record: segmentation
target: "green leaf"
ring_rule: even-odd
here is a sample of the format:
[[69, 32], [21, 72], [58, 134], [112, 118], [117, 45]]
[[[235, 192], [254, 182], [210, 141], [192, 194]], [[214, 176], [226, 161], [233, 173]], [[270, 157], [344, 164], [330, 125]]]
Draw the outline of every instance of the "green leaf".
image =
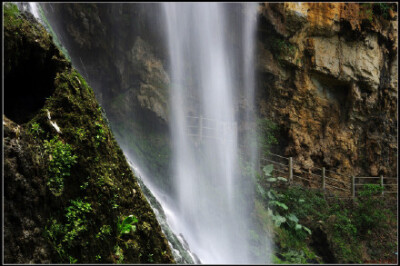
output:
[[265, 175], [267, 176], [271, 176], [271, 174], [273, 170], [273, 165], [271, 164], [264, 166], [263, 169]]
[[274, 200], [275, 198], [273, 191], [268, 191], [267, 195], [270, 199]]
[[299, 220], [295, 214], [291, 213], [287, 216], [287, 218], [297, 224]]
[[265, 195], [265, 191], [263, 187], [261, 185], [257, 184], [257, 189], [261, 196], [264, 197]]
[[276, 215], [274, 215], [272, 219], [273, 219], [276, 226], [279, 227], [282, 223], [286, 222], [286, 218], [278, 214]]
[[120, 219], [119, 217], [117, 226], [119, 234], [129, 234], [131, 231], [134, 232], [136, 231], [136, 226], [132, 225], [133, 223], [137, 223], [138, 221], [138, 219], [133, 215], [129, 215], [129, 216], [125, 218], [122, 222], [121, 224]]
[[273, 211], [268, 207], [267, 212], [268, 216], [273, 217], [274, 217]]
[[271, 191], [271, 194], [273, 198], [270, 199], [273, 199], [283, 198], [285, 197], [284, 195], [279, 193], [275, 190], [273, 189], [268, 190]]
[[295, 230], [300, 230], [303, 226], [299, 224], [296, 224], [295, 226]]
[[129, 225], [123, 225], [121, 229], [121, 233], [124, 234], [129, 234], [131, 230], [131, 226]]
[[123, 224], [128, 224], [130, 225], [134, 223], [138, 222], [138, 221], [136, 217], [132, 215], [130, 215], [124, 219]]
[[288, 206], [285, 204], [281, 202], [277, 201], [270, 201], [270, 205], [275, 205], [280, 207], [285, 210], [288, 210]]
[[304, 226], [301, 227], [310, 235], [312, 234], [311, 230], [308, 228]]
[[266, 179], [268, 183], [269, 182], [276, 182], [277, 180], [278, 179], [271, 177], [273, 178], [268, 178]]
[[283, 177], [280, 177], [280, 176], [276, 178], [280, 181], [287, 182], [287, 179]]

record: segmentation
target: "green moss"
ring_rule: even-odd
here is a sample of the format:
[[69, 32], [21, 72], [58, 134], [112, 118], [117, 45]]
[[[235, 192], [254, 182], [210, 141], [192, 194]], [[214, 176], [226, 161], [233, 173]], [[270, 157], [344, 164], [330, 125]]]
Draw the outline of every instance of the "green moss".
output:
[[3, 5], [4, 11], [4, 22], [8, 24], [6, 25], [9, 26], [17, 27], [21, 25], [23, 21], [22, 20], [20, 17], [20, 13], [16, 4], [10, 3], [6, 3]]
[[[170, 249], [150, 206], [144, 197], [129, 166], [108, 125], [105, 115], [95, 98], [93, 91], [77, 71], [72, 68], [51, 41], [48, 33], [39, 25], [30, 23], [21, 16], [21, 27], [17, 27], [8, 19], [5, 23], [5, 51], [10, 55], [9, 70], [21, 61], [21, 57], [29, 56], [25, 51], [26, 47], [36, 47], [33, 51], [39, 59], [50, 60], [55, 65], [54, 90], [37, 113], [23, 128], [27, 132], [34, 130], [29, 135], [34, 144], [31, 148], [46, 155], [40, 158], [40, 172], [44, 173], [43, 180], [49, 180], [49, 188], [52, 193], [48, 193], [45, 202], [47, 210], [46, 215], [46, 237], [58, 257], [52, 257], [52, 262], [65, 263], [92, 263], [98, 261], [111, 263], [119, 253], [123, 254], [123, 263], [147, 263], [151, 260], [160, 263], [169, 263], [174, 262]], [[118, 217], [127, 216], [133, 213], [138, 217], [137, 233], [118, 238], [117, 229]], [[62, 133], [56, 131], [49, 121], [48, 113], [51, 117], [51, 122], [56, 122]], [[116, 245], [124, 248], [123, 252], [114, 250]], [[124, 243], [129, 241], [137, 244], [125, 247]], [[141, 254], [153, 254], [152, 258], [138, 255]], [[15, 35], [14, 30], [24, 37]], [[42, 131], [38, 135], [39, 127]]]
[[[51, 112], [52, 120], [56, 120], [63, 133], [62, 138], [73, 146], [75, 151], [79, 155], [76, 166], [72, 169], [71, 178], [66, 185], [70, 194], [82, 194], [81, 186], [85, 187], [84, 192], [92, 206], [95, 215], [88, 229], [89, 236], [84, 239], [93, 239], [88, 243], [87, 248], [78, 253], [70, 254], [80, 262], [92, 262], [101, 257], [101, 262], [112, 262], [117, 255], [112, 247], [118, 242], [123, 242], [128, 239], [117, 240], [116, 230], [112, 230], [110, 236], [94, 239], [99, 234], [99, 225], [96, 229], [96, 224], [102, 225], [107, 224], [117, 226], [117, 217], [125, 212], [137, 213], [140, 221], [147, 221], [155, 226], [157, 222], [154, 217], [149, 215], [150, 206], [138, 194], [132, 198], [131, 190], [140, 191], [140, 190], [122, 152], [118, 147], [105, 121], [100, 107], [92, 94], [92, 90], [86, 87], [75, 70], [58, 74], [55, 81], [56, 89], [51, 101], [47, 101], [44, 108]], [[157, 242], [156, 235], [150, 235], [149, 239], [140, 238], [140, 234], [131, 236], [139, 243], [142, 251], [154, 249]], [[126, 255], [123, 261], [139, 262], [147, 262], [146, 258], [142, 261], [135, 257]], [[171, 260], [170, 253], [164, 256], [159, 253], [156, 257], [159, 262]], [[94, 254], [89, 250], [102, 250], [101, 254]], [[155, 241], [153, 245], [144, 244], [151, 240]], [[126, 252], [121, 249], [116, 253], [121, 253], [120, 257]], [[158, 245], [165, 245], [165, 243], [158, 241]], [[44, 116], [37, 120], [46, 120]], [[41, 112], [40, 117], [46, 114]]]
[[19, 17], [20, 13], [16, 4], [10, 3], [6, 3], [3, 5], [4, 11], [4, 15], [6, 18], [6, 20], [9, 20], [11, 16], [11, 18], [15, 18]]
[[[137, 213], [140, 221], [150, 221], [153, 225], [157, 223], [154, 217], [148, 216], [149, 205], [142, 198], [132, 197], [131, 193], [133, 189], [140, 191], [122, 153], [117, 146], [116, 142], [103, 116], [101, 109], [94, 97], [93, 92], [81, 78], [75, 70], [57, 75], [55, 83], [57, 87], [52, 100], [44, 107], [49, 109], [57, 123], [63, 131], [63, 137], [76, 148], [76, 152], [80, 154], [78, 162], [80, 170], [75, 172], [75, 180], [70, 183], [70, 191], [74, 191], [85, 183], [86, 177], [89, 177], [87, 187], [85, 191], [97, 216], [95, 220], [102, 223], [117, 225], [117, 217], [125, 212], [132, 213]], [[100, 257], [103, 262], [112, 262], [115, 256], [119, 257], [118, 262], [124, 256], [123, 261], [140, 262], [146, 262], [146, 257], [139, 260], [133, 256], [123, 255], [130, 250], [121, 251], [123, 249], [112, 250], [116, 243], [127, 241], [123, 239], [117, 240], [116, 231], [112, 231], [111, 236], [93, 242], [89, 241], [88, 250], [96, 250], [95, 246], [103, 245], [103, 252], [99, 254], [90, 254], [82, 261], [94, 261]], [[143, 244], [148, 241], [135, 234], [131, 236], [139, 242], [142, 251], [152, 250], [155, 246]], [[157, 261], [162, 262], [167, 258], [171, 259], [170, 254], [164, 256], [157, 254]], [[99, 229], [93, 225], [89, 230], [93, 232], [93, 236], [97, 235]], [[82, 254], [74, 254], [77, 259], [81, 261]], [[154, 235], [149, 238], [157, 242]], [[107, 217], [104, 221], [99, 217]], [[108, 247], [108, 251], [104, 251], [104, 247]], [[118, 188], [124, 188], [121, 192]]]

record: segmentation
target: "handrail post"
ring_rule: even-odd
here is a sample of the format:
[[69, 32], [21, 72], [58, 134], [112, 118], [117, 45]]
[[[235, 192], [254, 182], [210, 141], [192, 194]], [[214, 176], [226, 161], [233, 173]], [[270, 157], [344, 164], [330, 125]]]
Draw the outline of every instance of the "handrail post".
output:
[[291, 183], [293, 180], [293, 162], [292, 157], [289, 157], [289, 182]]
[[355, 176], [352, 176], [352, 196], [354, 199], [355, 195]]
[[322, 188], [325, 193], [325, 167], [323, 167], [322, 170]]
[[383, 196], [384, 194], [384, 188], [383, 179], [383, 175], [381, 175], [380, 178], [380, 182], [382, 189], [381, 195]]

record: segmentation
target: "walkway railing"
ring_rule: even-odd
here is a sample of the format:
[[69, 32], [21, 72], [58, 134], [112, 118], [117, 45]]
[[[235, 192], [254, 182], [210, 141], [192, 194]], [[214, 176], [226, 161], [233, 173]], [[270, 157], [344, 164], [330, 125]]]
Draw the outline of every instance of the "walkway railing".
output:
[[[372, 177], [361, 177], [344, 175], [330, 169], [313, 167], [306, 171], [301, 168], [291, 157], [287, 157], [272, 153], [268, 153], [268, 157], [260, 157], [259, 162], [259, 171], [263, 174], [261, 166], [269, 164], [275, 165], [273, 171], [280, 176], [287, 178], [290, 184], [295, 183], [310, 187], [312, 186], [321, 188], [325, 193], [329, 194], [332, 192], [336, 194], [340, 194], [345, 198], [358, 196], [359, 188], [366, 184], [379, 184], [383, 187], [382, 196], [393, 194], [397, 194], [397, 177], [386, 177], [382, 176]], [[206, 139], [219, 139], [227, 142], [236, 141], [237, 133], [237, 123], [224, 121], [215, 119], [206, 118], [202, 116], [186, 116], [186, 134], [196, 139], [201, 142]]]
[[[390, 177], [378, 176], [374, 177], [366, 176], [354, 176], [344, 175], [331, 170], [329, 170], [324, 167], [321, 168], [313, 167], [306, 171], [301, 169], [294, 161], [292, 157], [286, 157], [269, 152], [268, 157], [260, 157], [260, 166], [271, 164], [274, 166], [273, 172], [280, 176], [288, 178], [289, 184], [296, 183], [305, 186], [310, 187], [313, 185], [322, 189], [325, 193], [329, 194], [332, 192], [336, 194], [341, 194], [345, 198], [352, 197], [357, 197], [361, 187], [367, 184], [378, 184], [383, 187], [382, 196], [393, 194], [397, 194], [398, 178], [396, 177]], [[259, 171], [263, 173], [261, 166]]]
[[186, 128], [186, 134], [189, 136], [194, 137], [201, 141], [204, 139], [220, 139], [227, 142], [232, 141], [236, 141], [237, 123], [235, 122], [228, 122], [220, 120], [214, 119], [206, 118], [202, 116], [186, 116], [187, 125]]

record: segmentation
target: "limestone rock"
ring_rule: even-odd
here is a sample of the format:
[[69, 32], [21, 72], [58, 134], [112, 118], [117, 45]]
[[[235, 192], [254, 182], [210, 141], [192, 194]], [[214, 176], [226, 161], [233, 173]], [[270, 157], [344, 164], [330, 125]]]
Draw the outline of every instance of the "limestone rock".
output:
[[324, 74], [332, 76], [342, 81], [351, 82], [362, 82], [366, 84], [370, 90], [377, 91], [380, 80], [380, 70], [382, 66], [382, 54], [380, 46], [378, 44], [378, 37], [375, 35], [368, 35], [364, 42], [346, 42], [338, 36], [334, 36], [329, 38], [323, 37], [310, 38], [314, 45], [314, 69]]
[[[350, 175], [379, 175], [384, 173], [388, 175], [396, 175], [397, 163], [396, 159], [397, 109], [397, 86], [398, 82], [397, 69], [397, 40], [397, 21], [393, 18], [397, 16], [395, 5], [390, 6], [390, 14], [386, 17], [372, 11], [381, 8], [372, 4], [340, 3], [286, 3], [282, 4], [266, 4], [260, 5], [261, 26], [263, 30], [259, 36], [257, 69], [261, 78], [257, 99], [261, 115], [271, 119], [280, 126], [278, 140], [281, 144], [274, 152], [293, 157], [296, 164], [305, 171], [310, 167], [324, 167]], [[271, 44], [277, 39], [282, 46], [292, 46], [296, 48], [292, 56], [287, 55], [287, 50], [281, 48], [280, 55]], [[267, 34], [263, 34], [264, 29], [272, 29]]]

